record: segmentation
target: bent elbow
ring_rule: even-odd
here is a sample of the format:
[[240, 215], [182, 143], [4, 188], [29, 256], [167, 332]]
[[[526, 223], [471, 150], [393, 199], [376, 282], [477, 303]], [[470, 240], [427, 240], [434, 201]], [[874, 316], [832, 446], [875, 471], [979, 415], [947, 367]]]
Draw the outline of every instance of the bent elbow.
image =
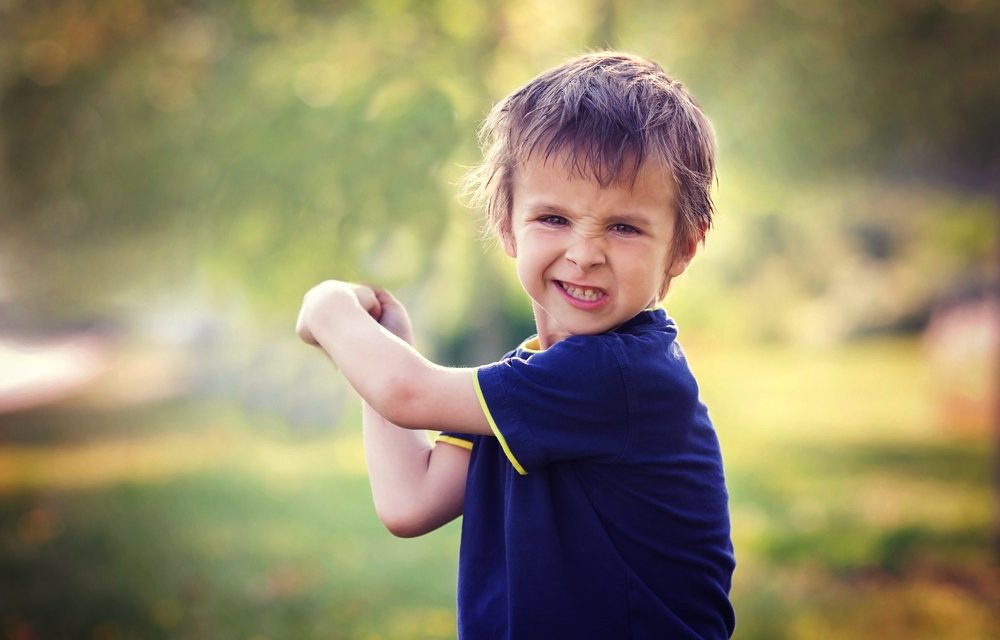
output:
[[414, 538], [423, 535], [431, 530], [416, 513], [408, 513], [404, 511], [400, 511], [387, 513], [383, 511], [377, 513], [381, 524], [394, 536], [400, 538]]
[[396, 523], [392, 524], [384, 523], [387, 530], [395, 537], [405, 539], [415, 538], [423, 535], [428, 532], [420, 527], [413, 526], [408, 523]]

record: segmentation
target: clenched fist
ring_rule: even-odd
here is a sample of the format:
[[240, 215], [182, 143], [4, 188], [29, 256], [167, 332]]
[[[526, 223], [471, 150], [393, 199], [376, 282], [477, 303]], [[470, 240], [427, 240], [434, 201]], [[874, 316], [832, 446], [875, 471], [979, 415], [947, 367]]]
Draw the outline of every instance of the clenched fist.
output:
[[382, 306], [373, 289], [368, 286], [333, 280], [329, 280], [316, 285], [305, 294], [296, 325], [296, 333], [306, 344], [319, 345], [315, 335], [322, 327], [335, 326], [338, 319], [350, 305], [358, 305], [377, 321], [382, 317]]

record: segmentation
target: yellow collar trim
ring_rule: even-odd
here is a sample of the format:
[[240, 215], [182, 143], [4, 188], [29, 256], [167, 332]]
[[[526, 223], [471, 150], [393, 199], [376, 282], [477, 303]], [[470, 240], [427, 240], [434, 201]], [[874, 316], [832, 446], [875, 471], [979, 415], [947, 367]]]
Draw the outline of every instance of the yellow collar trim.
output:
[[[519, 350], [531, 353], [539, 353], [545, 350], [540, 347], [539, 337], [537, 335], [528, 338], [521, 343], [518, 348]], [[655, 311], [663, 308], [661, 304], [644, 309], [643, 311]]]
[[532, 353], [539, 353], [544, 351], [540, 345], [539, 336], [532, 336], [521, 343], [518, 350], [520, 350]]

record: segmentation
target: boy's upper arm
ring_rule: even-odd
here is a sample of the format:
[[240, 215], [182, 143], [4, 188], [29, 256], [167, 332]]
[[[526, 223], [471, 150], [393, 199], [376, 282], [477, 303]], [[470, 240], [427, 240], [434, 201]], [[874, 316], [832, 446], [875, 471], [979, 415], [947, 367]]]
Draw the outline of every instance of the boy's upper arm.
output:
[[476, 435], [494, 435], [491, 428], [478, 393], [476, 380], [477, 370], [473, 368], [457, 368], [435, 367], [430, 371], [419, 375], [413, 393], [412, 416], [397, 416], [403, 419], [401, 423], [411, 427], [420, 428], [431, 425], [440, 430]]
[[421, 528], [426, 532], [443, 525], [461, 515], [464, 509], [464, 498], [470, 455], [470, 450], [462, 447], [443, 444], [436, 444], [432, 450], [428, 473], [422, 493], [426, 498], [424, 517], [426, 519]]

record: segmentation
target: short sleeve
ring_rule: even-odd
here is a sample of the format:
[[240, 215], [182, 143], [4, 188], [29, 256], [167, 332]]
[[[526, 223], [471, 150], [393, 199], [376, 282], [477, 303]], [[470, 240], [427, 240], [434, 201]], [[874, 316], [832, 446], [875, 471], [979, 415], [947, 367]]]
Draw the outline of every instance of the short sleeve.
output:
[[440, 442], [472, 451], [474, 442], [473, 437], [467, 434], [447, 432], [441, 432], [435, 437], [434, 442], [436, 444]]
[[629, 406], [620, 350], [613, 336], [605, 334], [598, 336], [572, 336], [526, 358], [513, 358], [478, 368], [476, 377], [477, 393], [491, 427], [513, 467], [522, 475], [551, 463], [584, 458], [612, 462], [621, 456], [627, 442]]

